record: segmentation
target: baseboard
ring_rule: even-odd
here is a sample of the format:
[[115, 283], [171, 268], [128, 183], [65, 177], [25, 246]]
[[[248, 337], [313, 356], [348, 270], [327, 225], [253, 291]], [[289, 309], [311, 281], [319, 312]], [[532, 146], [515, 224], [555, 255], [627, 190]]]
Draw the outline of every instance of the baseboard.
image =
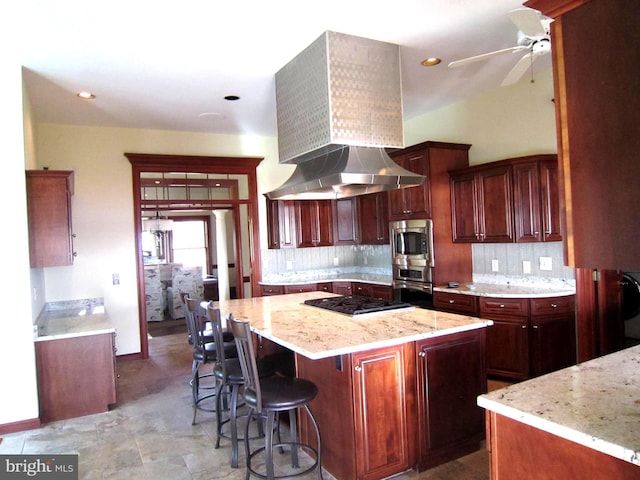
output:
[[122, 355], [117, 355], [116, 358], [117, 361], [126, 361], [142, 359], [143, 357], [141, 352], [137, 352], [139, 353], [126, 354]]
[[36, 429], [41, 427], [41, 423], [39, 417], [34, 419], [24, 420], [22, 421], [3, 424], [0, 424], [0, 434], [5, 434], [14, 433], [22, 431]]

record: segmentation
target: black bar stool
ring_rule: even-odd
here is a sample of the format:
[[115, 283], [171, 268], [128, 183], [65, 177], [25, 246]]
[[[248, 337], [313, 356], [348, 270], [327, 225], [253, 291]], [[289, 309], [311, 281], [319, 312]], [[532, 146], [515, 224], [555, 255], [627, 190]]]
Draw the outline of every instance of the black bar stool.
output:
[[[247, 472], [246, 479], [252, 475], [269, 480], [299, 476], [317, 469], [319, 479], [322, 480], [320, 432], [316, 421], [308, 405], [317, 396], [317, 388], [314, 383], [305, 379], [275, 376], [261, 379], [259, 375], [254, 347], [251, 337], [249, 322], [236, 321], [230, 314], [228, 321], [230, 330], [234, 336], [244, 380], [243, 396], [249, 409], [249, 421], [254, 414], [266, 417], [265, 436], [265, 445], [250, 452], [249, 424], [248, 420], [245, 435], [245, 445]], [[293, 468], [299, 468], [298, 453], [299, 448], [305, 449], [315, 455], [315, 461], [311, 466], [293, 474], [276, 475], [273, 459], [273, 448], [289, 446], [291, 451], [291, 464]], [[297, 423], [296, 414], [298, 409], [305, 410], [315, 429], [317, 448], [307, 444], [300, 443], [297, 438]], [[277, 444], [272, 441], [277, 427], [276, 420], [280, 412], [289, 412], [291, 441], [283, 442], [279, 437]], [[253, 457], [264, 451], [266, 473], [257, 472], [251, 465]]]

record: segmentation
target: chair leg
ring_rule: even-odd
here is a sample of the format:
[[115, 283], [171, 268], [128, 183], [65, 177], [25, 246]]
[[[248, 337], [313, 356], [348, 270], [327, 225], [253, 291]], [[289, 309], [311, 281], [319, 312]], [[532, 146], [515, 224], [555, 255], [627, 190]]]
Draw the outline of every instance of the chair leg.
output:
[[256, 411], [251, 407], [247, 415], [247, 420], [245, 428], [244, 443], [245, 447], [246, 469], [246, 473], [245, 480], [249, 480], [251, 472], [251, 459], [250, 444], [249, 437], [250, 423]]
[[299, 468], [298, 449], [296, 444], [297, 440], [297, 424], [296, 411], [297, 410], [293, 409], [289, 411], [290, 435], [291, 449], [291, 457], [292, 467]]
[[217, 422], [216, 435], [216, 440], [215, 449], [219, 448], [220, 444], [220, 440], [222, 435], [222, 398], [223, 396], [222, 391], [224, 387], [223, 382], [220, 382], [216, 390], [216, 418]]
[[266, 472], [266, 476], [267, 480], [274, 480], [275, 476], [274, 470], [273, 451], [273, 443], [274, 421], [276, 413], [274, 412], [267, 412], [266, 430], [265, 443], [265, 454]]

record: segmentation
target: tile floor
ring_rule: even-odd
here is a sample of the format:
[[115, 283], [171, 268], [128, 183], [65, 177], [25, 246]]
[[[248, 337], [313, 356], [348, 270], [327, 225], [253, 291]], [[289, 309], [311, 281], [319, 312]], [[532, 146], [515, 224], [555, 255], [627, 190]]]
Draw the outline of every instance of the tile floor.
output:
[[[0, 454], [79, 453], [80, 479], [133, 479], [208, 480], [219, 479], [232, 480], [245, 478], [243, 447], [240, 450], [240, 468], [232, 469], [229, 464], [230, 454], [229, 442], [223, 440], [219, 449], [215, 449], [215, 425], [214, 414], [199, 411], [196, 426], [191, 425], [192, 410], [189, 381], [191, 354], [184, 334], [174, 334], [150, 339], [150, 358], [144, 360], [118, 361], [118, 406], [109, 412], [48, 424], [39, 429], [4, 435], [0, 439]], [[485, 480], [489, 478], [487, 452], [481, 450], [475, 453], [419, 474], [411, 471], [393, 478], [397, 480]], [[316, 474], [311, 473], [301, 478], [306, 479], [317, 478]], [[325, 480], [332, 480], [331, 474], [324, 473]]]

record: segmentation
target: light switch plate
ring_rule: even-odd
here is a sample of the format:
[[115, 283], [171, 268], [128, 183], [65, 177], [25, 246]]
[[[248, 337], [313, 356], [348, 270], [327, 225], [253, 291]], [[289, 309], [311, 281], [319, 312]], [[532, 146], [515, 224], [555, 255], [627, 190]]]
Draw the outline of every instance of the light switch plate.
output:
[[291, 261], [287, 261], [286, 264], [286, 268], [287, 270], [291, 270], [293, 267], [293, 262]]
[[532, 270], [531, 269], [531, 262], [526, 260], [522, 262], [523, 268], [523, 273], [526, 274], [531, 274]]
[[552, 269], [552, 257], [539, 257], [539, 267], [541, 271], [551, 271]]
[[494, 272], [499, 272], [499, 262], [497, 259], [493, 259], [491, 262], [491, 271]]

